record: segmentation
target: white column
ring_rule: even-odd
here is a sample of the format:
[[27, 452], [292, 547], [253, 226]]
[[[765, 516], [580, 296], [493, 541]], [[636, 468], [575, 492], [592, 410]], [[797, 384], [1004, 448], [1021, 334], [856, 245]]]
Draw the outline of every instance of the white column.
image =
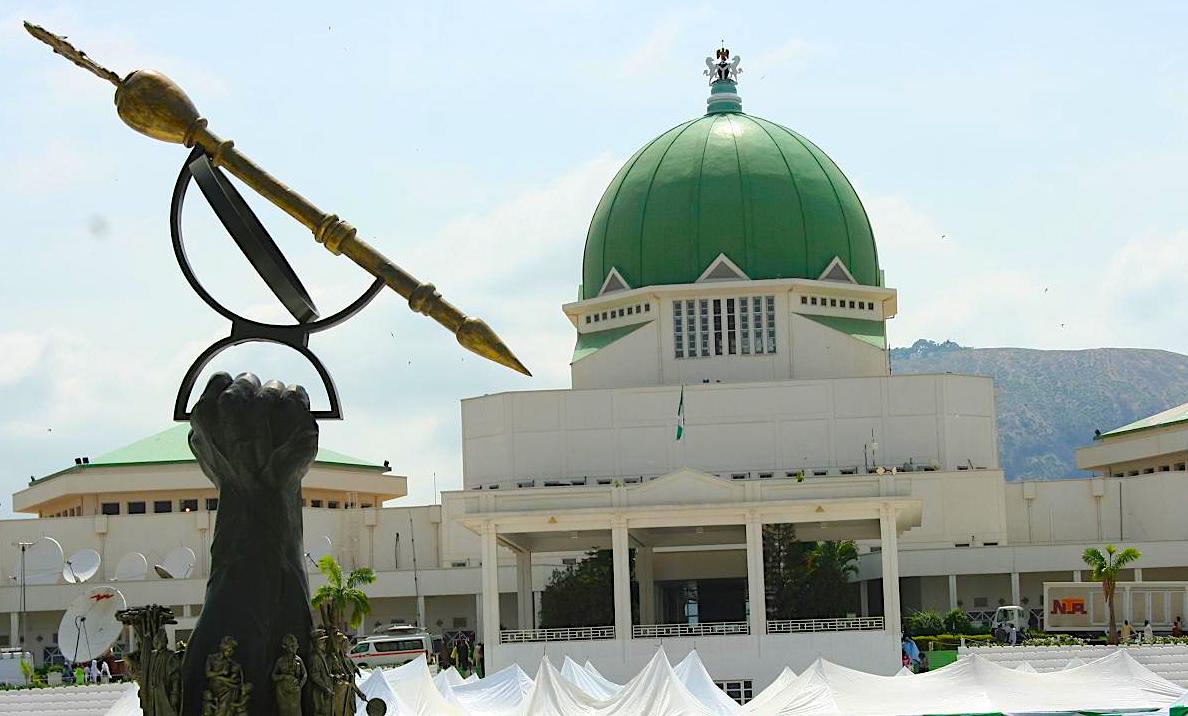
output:
[[516, 552], [517, 598], [518, 629], [530, 629], [534, 628], [532, 590], [532, 553], [528, 551]]
[[1014, 606], [1020, 606], [1021, 600], [1020, 573], [1012, 571], [1010, 574], [1011, 596], [1011, 604]]
[[1078, 569], [1072, 571], [1072, 581], [1078, 583], [1082, 581], [1082, 571]]
[[497, 552], [497, 532], [495, 524], [486, 524], [483, 528], [481, 543], [482, 585], [482, 605], [481, 613], [482, 631], [481, 635], [488, 666], [495, 663], [493, 658], [499, 642], [500, 621]]
[[483, 596], [481, 592], [475, 595], [475, 610], [476, 608], [475, 631], [476, 639], [481, 639], [484, 632], [483, 605]]
[[1133, 569], [1134, 575], [1134, 582], [1143, 582], [1143, 570], [1140, 566]]
[[533, 599], [533, 628], [539, 628], [542, 606], [542, 591], [537, 590], [532, 593]]
[[10, 612], [10, 634], [9, 647], [19, 647], [20, 633], [19, 612]]
[[635, 564], [636, 570], [636, 579], [639, 585], [640, 619], [640, 624], [652, 624], [656, 623], [655, 610], [654, 571], [654, 553], [651, 547], [642, 546], [637, 548]]
[[958, 609], [957, 574], [950, 574], [948, 577], [948, 583], [949, 605], [950, 609]]
[[416, 595], [416, 614], [417, 626], [427, 630], [425, 597], [424, 595]]
[[766, 634], [766, 594], [764, 576], [762, 532], [762, 522], [755, 514], [749, 514], [745, 524], [749, 611], [751, 635], [758, 637]]
[[869, 580], [867, 581], [858, 582], [859, 588], [860, 612], [861, 616], [866, 617], [870, 616], [869, 599]]
[[617, 639], [628, 640], [632, 638], [632, 620], [630, 600], [630, 577], [628, 532], [626, 521], [621, 518], [616, 518], [612, 521], [611, 532], [613, 571], [613, 591], [614, 621]]
[[880, 511], [881, 552], [883, 595], [883, 607], [885, 627], [896, 645], [901, 641], [899, 574], [898, 570], [897, 533], [895, 510], [889, 505], [883, 505]]

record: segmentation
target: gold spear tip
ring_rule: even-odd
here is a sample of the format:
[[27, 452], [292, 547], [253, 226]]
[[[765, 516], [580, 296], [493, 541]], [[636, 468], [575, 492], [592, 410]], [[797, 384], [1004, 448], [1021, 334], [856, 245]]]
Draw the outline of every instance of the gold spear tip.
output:
[[527, 376], [532, 377], [530, 371], [524, 366], [491, 328], [483, 320], [468, 316], [456, 332], [458, 342], [469, 350], [481, 356], [505, 366]]

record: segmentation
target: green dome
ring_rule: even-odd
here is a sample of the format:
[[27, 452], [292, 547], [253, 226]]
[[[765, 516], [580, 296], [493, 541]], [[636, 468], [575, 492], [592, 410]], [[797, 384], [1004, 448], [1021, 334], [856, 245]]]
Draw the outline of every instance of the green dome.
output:
[[880, 284], [876, 246], [866, 213], [850, 182], [826, 154], [802, 136], [779, 125], [747, 114], [711, 95], [709, 114], [672, 128], [647, 144], [626, 163], [605, 191], [591, 221], [584, 252], [582, 299], [595, 298], [613, 267], [631, 287], [694, 283], [719, 255], [723, 253], [752, 279], [800, 278], [817, 279], [838, 256], [861, 285]]

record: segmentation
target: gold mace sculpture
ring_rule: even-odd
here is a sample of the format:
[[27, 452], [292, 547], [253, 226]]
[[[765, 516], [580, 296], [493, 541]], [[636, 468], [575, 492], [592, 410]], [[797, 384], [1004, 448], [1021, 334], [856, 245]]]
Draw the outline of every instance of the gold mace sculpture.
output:
[[411, 309], [430, 317], [455, 334], [459, 343], [472, 352], [529, 376], [529, 371], [483, 320], [468, 316], [443, 299], [432, 284], [422, 283], [357, 236], [355, 227], [333, 214], [324, 213], [305, 198], [262, 169], [234, 147], [233, 141], [222, 139], [207, 129], [207, 120], [201, 117], [192, 101], [176, 83], [158, 71], [145, 69], [134, 71], [122, 79], [115, 72], [103, 67], [61, 37], [26, 21], [23, 25], [29, 33], [51, 47], [53, 51], [115, 86], [115, 102], [119, 116], [131, 128], [152, 138], [191, 147], [199, 146], [206, 152], [212, 164], [225, 169], [313, 232], [315, 239], [335, 255], [344, 255], [406, 299]]

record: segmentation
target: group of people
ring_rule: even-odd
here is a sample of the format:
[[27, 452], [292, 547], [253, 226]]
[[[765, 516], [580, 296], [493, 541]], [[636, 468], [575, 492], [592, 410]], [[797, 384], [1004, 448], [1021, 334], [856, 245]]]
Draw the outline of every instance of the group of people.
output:
[[112, 674], [108, 662], [105, 658], [104, 660], [91, 660], [89, 664], [85, 664], [81, 662], [75, 664], [73, 671], [74, 679], [76, 684], [103, 684], [110, 683], [112, 679]]
[[[1118, 632], [1118, 641], [1123, 644], [1134, 643], [1154, 643], [1155, 634], [1150, 620], [1145, 620], [1141, 629], [1135, 629], [1128, 620], [1125, 620]], [[1184, 634], [1181, 617], [1177, 616], [1172, 623], [1171, 637], [1182, 637]]]
[[920, 650], [918, 646], [912, 638], [906, 635], [902, 637], [901, 646], [901, 662], [904, 668], [908, 668], [915, 673], [926, 673], [930, 668], [927, 653]]
[[464, 679], [473, 673], [482, 679], [485, 674], [484, 668], [483, 645], [470, 640], [465, 633], [459, 633], [455, 638], [449, 641], [443, 641], [441, 652], [438, 657], [439, 669], [444, 670], [453, 666]]

